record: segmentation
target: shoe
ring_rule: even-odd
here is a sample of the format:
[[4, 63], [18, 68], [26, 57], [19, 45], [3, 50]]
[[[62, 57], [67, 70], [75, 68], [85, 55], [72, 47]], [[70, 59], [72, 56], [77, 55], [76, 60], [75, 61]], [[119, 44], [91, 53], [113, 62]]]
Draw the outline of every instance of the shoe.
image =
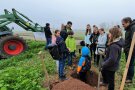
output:
[[72, 70], [74, 68], [71, 66], [69, 66], [69, 69]]
[[69, 79], [65, 77], [67, 76], [62, 76], [58, 79], [61, 81], [64, 81]]
[[127, 79], [125, 82], [126, 83], [132, 83], [132, 80]]
[[100, 86], [107, 86], [108, 84], [101, 82], [100, 81]]
[[64, 71], [63, 77], [64, 75], [66, 78], [67, 71]]
[[69, 65], [67, 68], [67, 69], [72, 70], [73, 69], [72, 65]]

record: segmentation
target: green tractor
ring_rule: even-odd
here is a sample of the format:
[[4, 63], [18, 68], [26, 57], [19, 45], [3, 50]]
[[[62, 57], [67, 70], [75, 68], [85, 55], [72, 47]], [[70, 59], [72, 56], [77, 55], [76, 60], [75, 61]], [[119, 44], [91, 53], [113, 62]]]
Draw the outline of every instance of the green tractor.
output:
[[17, 35], [13, 35], [13, 33], [11, 29], [6, 25], [8, 25], [12, 23], [15, 23], [27, 31], [38, 32], [43, 32], [43, 26], [42, 28], [39, 24], [35, 23], [27, 17], [21, 13], [14, 9], [12, 9], [12, 13], [5, 9], [4, 12], [6, 13], [2, 15], [0, 15], [0, 58], [7, 58], [9, 57], [18, 55], [26, 50], [28, 46], [27, 45], [25, 40]]

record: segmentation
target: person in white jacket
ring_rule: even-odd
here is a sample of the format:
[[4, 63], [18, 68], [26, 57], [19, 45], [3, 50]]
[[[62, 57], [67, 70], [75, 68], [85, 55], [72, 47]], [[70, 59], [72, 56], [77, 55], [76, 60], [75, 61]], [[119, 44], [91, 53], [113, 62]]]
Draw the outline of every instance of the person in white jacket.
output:
[[90, 41], [91, 33], [91, 29], [90, 24], [87, 24], [85, 35], [85, 40], [84, 40], [87, 47], [90, 47], [91, 43]]
[[[97, 65], [99, 65], [99, 62], [100, 56], [98, 56], [105, 53], [105, 51], [107, 40], [107, 35], [104, 30], [105, 29], [101, 28], [99, 30], [100, 35], [99, 35], [97, 43], [96, 41], [97, 45], [97, 48], [95, 53], [97, 54]], [[103, 54], [102, 57], [104, 58]]]

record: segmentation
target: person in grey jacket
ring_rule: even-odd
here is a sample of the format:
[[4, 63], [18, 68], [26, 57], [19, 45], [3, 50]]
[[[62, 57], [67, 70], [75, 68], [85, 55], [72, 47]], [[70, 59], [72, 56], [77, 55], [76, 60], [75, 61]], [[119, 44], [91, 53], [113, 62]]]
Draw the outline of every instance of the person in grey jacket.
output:
[[[126, 17], [122, 19], [122, 24], [126, 32], [125, 33], [125, 41], [124, 50], [126, 58], [126, 60], [127, 60], [130, 48], [132, 40], [132, 39], [135, 39], [135, 38], [133, 38], [133, 35], [135, 31], [135, 20], [133, 20], [129, 17]], [[135, 53], [135, 48], [134, 46], [133, 53], [132, 54], [130, 63], [127, 75], [126, 79], [126, 83], [131, 83], [134, 76], [134, 67]]]
[[124, 39], [121, 38], [121, 33], [119, 29], [120, 28], [114, 28], [116, 27], [112, 28], [109, 30], [109, 36], [108, 34], [109, 38], [108, 47], [107, 46], [106, 56], [104, 60], [101, 65], [101, 69], [102, 67], [101, 71], [103, 78], [103, 82], [101, 82], [101, 85], [108, 85], [108, 90], [114, 90], [115, 85], [114, 83], [115, 77], [115, 73], [117, 69], [118, 71], [119, 65], [119, 63], [121, 58], [121, 54], [122, 48], [124, 44]]
[[[104, 54], [105, 50], [107, 41], [107, 35], [104, 30], [104, 28], [100, 28], [99, 30], [100, 36], [99, 34], [98, 41], [96, 43], [97, 45], [95, 54], [96, 52], [97, 56], [97, 61], [96, 59], [97, 63], [96, 61], [98, 67], [99, 63], [100, 57], [101, 54], [100, 52], [101, 50]], [[103, 60], [104, 59], [104, 55], [102, 55]]]

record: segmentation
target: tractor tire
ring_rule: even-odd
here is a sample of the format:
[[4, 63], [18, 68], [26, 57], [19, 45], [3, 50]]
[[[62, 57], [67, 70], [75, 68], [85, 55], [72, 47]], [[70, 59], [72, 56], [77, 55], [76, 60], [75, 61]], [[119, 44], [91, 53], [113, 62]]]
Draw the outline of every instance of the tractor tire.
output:
[[7, 58], [18, 55], [25, 51], [25, 49], [26, 51], [28, 47], [25, 40], [22, 38], [18, 36], [8, 35], [10, 36], [5, 36], [1, 38], [0, 39], [0, 56], [4, 58]]

